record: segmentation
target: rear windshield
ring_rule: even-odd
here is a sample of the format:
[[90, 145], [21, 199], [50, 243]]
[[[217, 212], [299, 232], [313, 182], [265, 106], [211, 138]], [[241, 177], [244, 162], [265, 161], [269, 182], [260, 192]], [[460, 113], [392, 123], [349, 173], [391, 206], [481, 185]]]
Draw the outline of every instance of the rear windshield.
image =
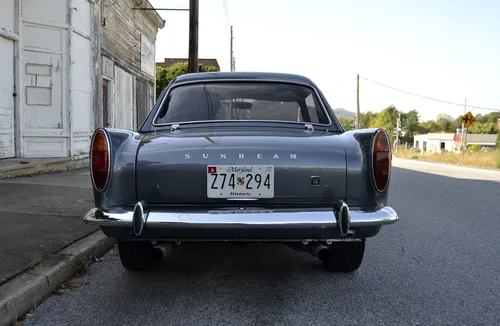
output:
[[305, 122], [315, 124], [330, 124], [328, 117], [312, 89], [305, 86], [282, 83], [260, 83], [256, 82], [246, 83], [229, 83], [217, 82], [177, 86], [171, 90], [161, 107], [155, 122], [156, 125], [196, 121], [219, 120], [232, 120]]

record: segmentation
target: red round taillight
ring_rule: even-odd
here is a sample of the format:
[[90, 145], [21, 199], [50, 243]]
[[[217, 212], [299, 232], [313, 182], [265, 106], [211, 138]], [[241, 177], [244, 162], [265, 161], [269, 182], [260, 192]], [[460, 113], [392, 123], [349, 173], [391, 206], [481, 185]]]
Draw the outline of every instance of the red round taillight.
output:
[[108, 182], [110, 165], [110, 153], [109, 140], [104, 130], [99, 128], [94, 134], [93, 138], [92, 138], [90, 162], [93, 185], [97, 191], [103, 191], [106, 187]]
[[372, 163], [373, 161], [373, 178], [376, 189], [380, 192], [382, 192], [386, 189], [389, 182], [390, 173], [391, 165], [391, 154], [389, 140], [387, 133], [383, 130], [379, 130], [375, 135], [372, 148], [373, 152]]

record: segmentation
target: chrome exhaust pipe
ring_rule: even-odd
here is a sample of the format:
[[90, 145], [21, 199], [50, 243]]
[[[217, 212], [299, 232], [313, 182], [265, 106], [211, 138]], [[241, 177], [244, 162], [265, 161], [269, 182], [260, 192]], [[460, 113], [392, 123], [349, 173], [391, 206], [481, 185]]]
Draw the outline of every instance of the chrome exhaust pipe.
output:
[[335, 210], [335, 215], [337, 224], [337, 228], [339, 232], [342, 236], [346, 236], [349, 232], [351, 218], [350, 213], [349, 207], [348, 206], [345, 202], [341, 201], [339, 206], [340, 206], [336, 212]]
[[140, 202], [137, 202], [134, 208], [132, 221], [134, 233], [136, 236], [140, 236], [146, 226], [148, 214], [147, 205], [147, 203], [143, 201], [138, 201]]
[[171, 245], [167, 243], [161, 243], [153, 247], [152, 251], [152, 255], [153, 259], [158, 260], [160, 260], [166, 257], [171, 251]]

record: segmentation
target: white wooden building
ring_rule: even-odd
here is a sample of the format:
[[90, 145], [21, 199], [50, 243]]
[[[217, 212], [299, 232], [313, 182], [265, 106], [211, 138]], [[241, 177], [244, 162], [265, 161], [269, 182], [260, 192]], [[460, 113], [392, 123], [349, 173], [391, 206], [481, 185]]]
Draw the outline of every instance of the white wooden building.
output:
[[457, 143], [457, 137], [456, 133], [427, 133], [429, 134], [414, 135], [414, 143], [413, 147], [417, 149], [422, 150], [429, 152], [451, 152], [459, 150], [459, 143]]
[[[100, 0], [0, 0], [0, 158], [87, 157], [91, 135], [95, 127], [103, 126], [103, 109], [103, 97], [112, 95], [103, 93], [103, 79], [116, 80], [114, 103], [116, 108], [126, 104], [127, 111], [119, 111], [119, 117], [130, 116], [133, 123], [117, 123], [116, 127], [135, 127], [138, 113], [137, 103], [120, 103], [137, 99], [129, 99], [121, 95], [136, 94], [135, 71], [127, 70], [128, 79], [123, 77], [119, 67], [113, 69], [113, 76], [107, 76], [108, 72], [101, 62], [101, 32], [104, 25], [101, 15], [105, 2]], [[154, 15], [154, 22], [142, 20], [138, 22], [151, 29], [147, 50], [154, 53], [156, 31], [165, 23]], [[150, 5], [147, 0], [120, 0], [112, 3], [126, 3], [125, 9], [129, 14], [134, 6]], [[149, 73], [142, 79], [154, 84], [154, 56], [149, 66], [142, 69]], [[144, 105], [140, 102], [142, 112], [139, 118], [151, 109], [152, 101], [146, 101]], [[136, 49], [137, 57], [141, 58], [141, 45], [127, 44], [131, 48]], [[132, 30], [137, 30], [137, 26], [130, 22], [136, 14], [130, 14], [126, 18]], [[148, 98], [154, 98], [154, 86], [152, 92]], [[109, 118], [117, 120], [110, 112]], [[123, 23], [115, 18], [116, 24]], [[152, 16], [151, 12], [142, 14]]]

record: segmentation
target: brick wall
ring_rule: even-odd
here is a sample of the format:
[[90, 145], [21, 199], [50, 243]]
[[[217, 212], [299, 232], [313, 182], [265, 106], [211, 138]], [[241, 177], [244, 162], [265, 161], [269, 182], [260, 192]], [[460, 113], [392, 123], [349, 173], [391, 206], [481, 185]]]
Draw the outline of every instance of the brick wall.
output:
[[163, 22], [157, 13], [153, 10], [133, 10], [134, 7], [151, 7], [148, 0], [101, 0], [101, 42], [101, 50], [102, 54], [108, 57], [125, 70], [149, 82], [154, 82], [154, 78], [141, 71], [141, 35], [148, 38], [150, 42], [155, 43], [158, 28], [162, 27]]

